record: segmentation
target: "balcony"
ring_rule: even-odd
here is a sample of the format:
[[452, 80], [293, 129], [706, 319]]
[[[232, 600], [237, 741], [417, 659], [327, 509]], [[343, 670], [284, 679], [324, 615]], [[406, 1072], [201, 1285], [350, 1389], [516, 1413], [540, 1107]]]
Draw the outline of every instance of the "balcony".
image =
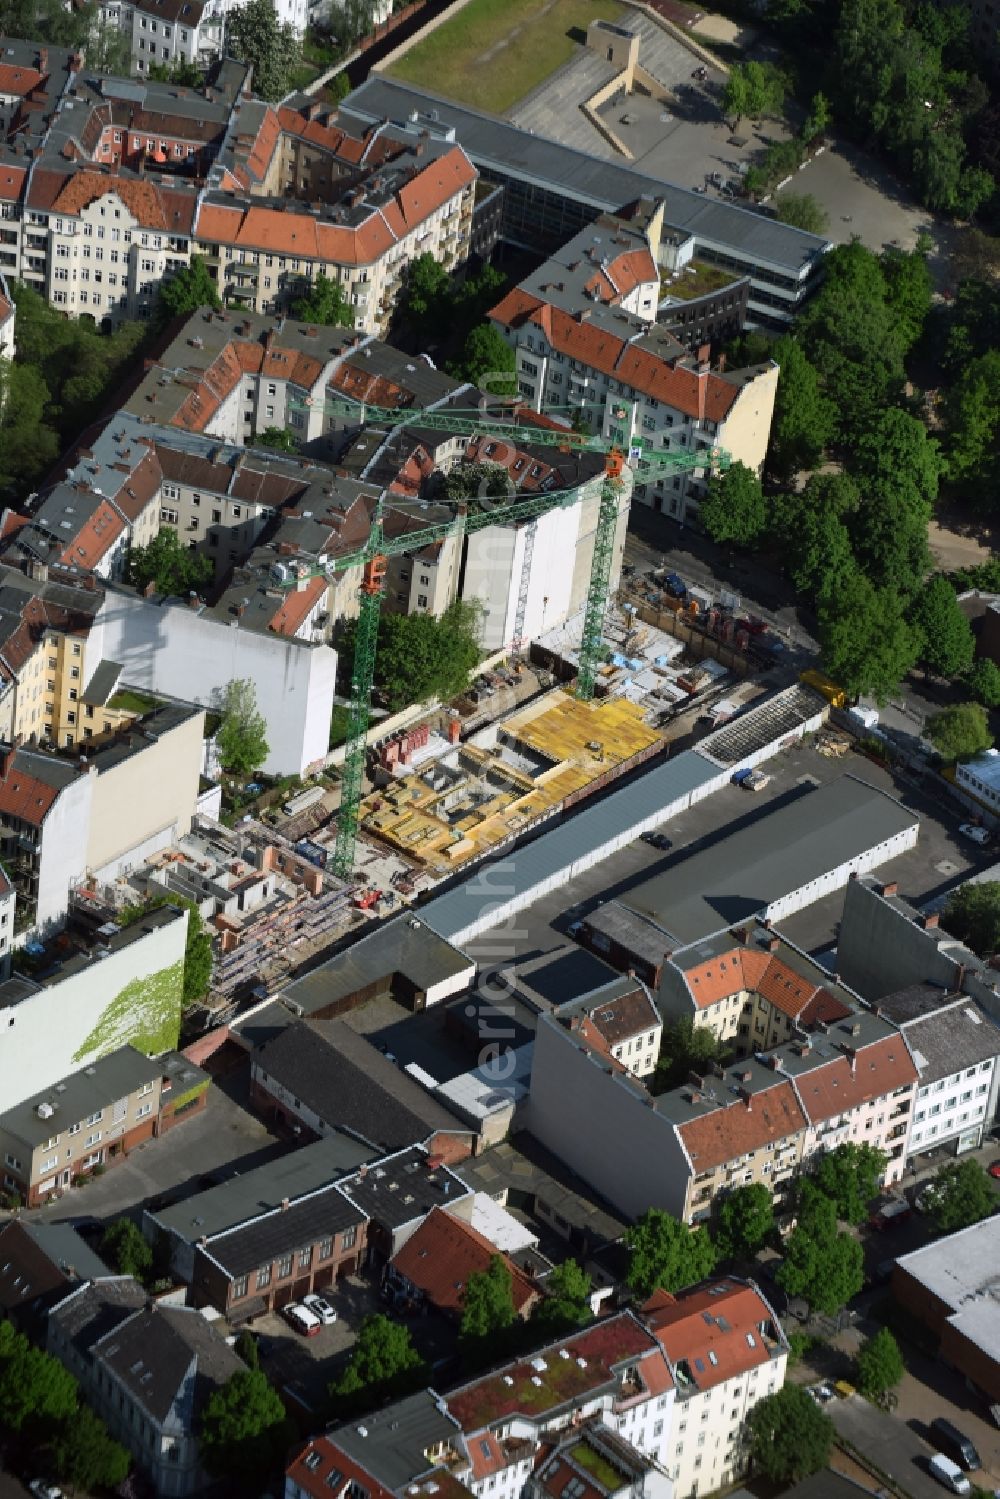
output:
[[890, 1120], [906, 1117], [909, 1113], [910, 1109], [910, 1100], [896, 1107], [889, 1115]]

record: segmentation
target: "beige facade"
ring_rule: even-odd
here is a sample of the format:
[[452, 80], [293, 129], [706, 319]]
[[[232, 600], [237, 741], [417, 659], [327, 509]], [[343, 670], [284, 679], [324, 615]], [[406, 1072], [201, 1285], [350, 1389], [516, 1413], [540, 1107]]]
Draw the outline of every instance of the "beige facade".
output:
[[98, 756], [99, 773], [94, 780], [86, 865], [94, 874], [106, 869], [127, 854], [137, 863], [144, 848], [162, 847], [189, 831], [197, 797], [203, 755], [204, 711], [177, 711], [176, 722], [142, 738], [122, 759], [110, 758], [106, 766]]
[[[111, 185], [108, 190], [74, 214], [27, 215], [22, 273], [26, 283], [33, 285], [50, 303], [71, 316], [90, 314], [97, 323], [148, 318], [163, 280], [190, 263], [191, 241], [186, 233], [159, 232], [141, 223], [122, 195]], [[44, 222], [36, 226], [29, 221], [38, 217]]]
[[764, 1145], [705, 1170], [689, 1180], [682, 1217], [685, 1222], [696, 1222], [707, 1218], [716, 1197], [724, 1192], [752, 1184], [763, 1184], [779, 1204], [787, 1190], [787, 1185], [796, 1174], [805, 1155], [805, 1133], [800, 1131], [775, 1142]]

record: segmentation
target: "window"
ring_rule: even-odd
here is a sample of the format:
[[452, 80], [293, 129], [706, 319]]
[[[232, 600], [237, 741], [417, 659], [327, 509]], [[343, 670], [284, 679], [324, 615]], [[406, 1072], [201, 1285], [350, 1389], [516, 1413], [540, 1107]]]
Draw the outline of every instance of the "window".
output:
[[5, 1156], [5, 1162], [7, 1166], [15, 1170], [20, 1171], [22, 1168], [22, 1164], [20, 1160], [8, 1152]]
[[285, 1278], [291, 1274], [292, 1260], [291, 1254], [286, 1254], [279, 1258], [277, 1266], [277, 1272], [278, 1278]]
[[[146, 1103], [138, 1107], [136, 1111], [136, 1118], [140, 1119], [148, 1116], [152, 1110], [152, 1103]], [[93, 731], [85, 730], [85, 736], [89, 738]]]
[[420, 608], [428, 608], [428, 597], [425, 595], [418, 595], [417, 602], [417, 606]]
[[235, 1278], [232, 1283], [232, 1299], [238, 1299], [243, 1297], [247, 1294], [248, 1284], [248, 1279], [247, 1275], [242, 1275]]
[[38, 1169], [42, 1174], [55, 1169], [58, 1163], [58, 1156], [54, 1155], [41, 1163]]
[[357, 1226], [352, 1226], [341, 1235], [341, 1243], [342, 1249], [347, 1250], [353, 1248], [357, 1242]]
[[86, 1147], [90, 1147], [99, 1142], [102, 1136], [100, 1131], [96, 1131], [86, 1138], [85, 1145]]
[[299, 1269], [307, 1269], [311, 1265], [312, 1259], [312, 1246], [298, 1250], [297, 1263]]
[[256, 1288], [261, 1289], [265, 1288], [270, 1284], [272, 1271], [270, 1265], [258, 1269], [256, 1276]]
[[332, 1239], [328, 1238], [320, 1241], [318, 1248], [318, 1257], [321, 1261], [329, 1258], [332, 1253]]
[[92, 1125], [100, 1122], [103, 1117], [103, 1110], [99, 1110], [84, 1120], [85, 1125]]

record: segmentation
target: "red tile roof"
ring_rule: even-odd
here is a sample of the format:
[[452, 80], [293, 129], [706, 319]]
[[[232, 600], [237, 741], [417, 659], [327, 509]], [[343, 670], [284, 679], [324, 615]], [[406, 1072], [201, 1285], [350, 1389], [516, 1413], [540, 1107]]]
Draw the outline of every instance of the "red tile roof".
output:
[[190, 233], [197, 198], [194, 193], [163, 187], [145, 178], [134, 178], [85, 169], [66, 173], [43, 169], [36, 172], [32, 178], [28, 201], [31, 207], [47, 208], [74, 217], [94, 201], [109, 195], [117, 196], [142, 227], [185, 235]]
[[830, 993], [800, 975], [779, 957], [765, 950], [735, 946], [731, 949], [683, 972], [685, 981], [698, 1010], [704, 1010], [725, 999], [742, 992], [757, 993], [775, 1008], [792, 1018], [802, 1018], [810, 1011], [815, 1018], [838, 1019], [850, 1013], [847, 1007]]
[[270, 631], [289, 638], [293, 637], [329, 586], [326, 577], [318, 576], [308, 580], [304, 587], [289, 590], [269, 622], [268, 627]]
[[772, 1354], [759, 1330], [764, 1323], [773, 1337], [774, 1321], [771, 1311], [757, 1290], [734, 1281], [723, 1281], [676, 1297], [658, 1291], [640, 1312], [666, 1352], [673, 1366], [683, 1363], [697, 1389], [706, 1390], [770, 1361]]
[[103, 500], [99, 506], [64, 549], [59, 560], [66, 565], [74, 565], [87, 569], [93, 569], [118, 541], [126, 527], [126, 523], [107, 500]]
[[689, 416], [719, 422], [725, 418], [739, 395], [738, 385], [711, 370], [702, 374], [678, 361], [669, 363], [654, 353], [587, 319], [585, 311], [574, 316], [516, 287], [488, 315], [504, 329], [517, 329], [528, 323], [541, 329], [553, 349], [609, 376]]
[[[286, 1475], [297, 1485], [297, 1489], [318, 1499], [336, 1499], [353, 1480], [372, 1499], [395, 1499], [393, 1491], [386, 1488], [324, 1436], [318, 1436], [305, 1443], [286, 1469]], [[341, 1475], [332, 1484], [328, 1481], [334, 1473]]]
[[33, 68], [20, 67], [5, 63], [0, 63], [0, 94], [24, 98], [41, 84], [47, 75]]
[[784, 1081], [714, 1109], [709, 1113], [676, 1126], [677, 1133], [689, 1155], [695, 1175], [768, 1145], [798, 1134], [807, 1127], [807, 1121], [791, 1083]]
[[[440, 1311], [456, 1316], [460, 1315], [464, 1290], [471, 1276], [488, 1270], [492, 1260], [499, 1252], [489, 1239], [473, 1227], [441, 1208], [435, 1207], [391, 1262], [396, 1272], [422, 1293], [427, 1300]], [[517, 1315], [522, 1315], [539, 1299], [540, 1293], [534, 1282], [504, 1255], [500, 1255], [511, 1275], [513, 1304]]]
[[853, 1057], [844, 1056], [797, 1076], [795, 1084], [808, 1120], [817, 1123], [842, 1114], [918, 1081], [919, 1075], [902, 1035], [893, 1035], [858, 1049]]
[[27, 168], [3, 163], [0, 167], [0, 201], [15, 201], [19, 199], [27, 174]]
[[585, 291], [590, 295], [596, 295], [601, 302], [616, 304], [624, 300], [642, 283], [659, 283], [659, 274], [652, 256], [648, 250], [638, 250], [621, 253], [607, 264], [601, 266], [585, 284]]
[[59, 789], [40, 780], [19, 766], [18, 761], [19, 757], [15, 755], [11, 766], [0, 778], [0, 813], [20, 820], [34, 826], [40, 826], [60, 794]]

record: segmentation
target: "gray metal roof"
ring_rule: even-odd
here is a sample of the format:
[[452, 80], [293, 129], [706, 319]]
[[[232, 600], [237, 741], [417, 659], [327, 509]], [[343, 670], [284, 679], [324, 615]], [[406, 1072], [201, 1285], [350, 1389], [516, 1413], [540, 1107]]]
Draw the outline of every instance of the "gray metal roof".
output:
[[220, 1233], [281, 1205], [282, 1200], [292, 1201], [354, 1171], [362, 1164], [375, 1158], [379, 1152], [338, 1133], [306, 1145], [283, 1156], [164, 1209], [146, 1214], [158, 1227], [189, 1243]]
[[556, 1214], [567, 1223], [571, 1248], [589, 1252], [620, 1239], [628, 1223], [531, 1135], [522, 1132], [459, 1164], [455, 1172], [473, 1191], [485, 1193], [493, 1199], [506, 1190], [508, 1208], [535, 1214], [542, 1208], [548, 1217]]
[[381, 1159], [341, 1184], [341, 1190], [376, 1223], [392, 1231], [425, 1216], [436, 1206], [450, 1206], [468, 1195], [468, 1189], [455, 1171], [434, 1161], [422, 1147], [416, 1146]]
[[434, 1467], [425, 1454], [429, 1449], [454, 1439], [459, 1429], [458, 1423], [442, 1411], [434, 1392], [426, 1389], [378, 1411], [366, 1414], [363, 1421], [354, 1421], [328, 1431], [329, 1440], [387, 1489], [397, 1491]]
[[977, 1297], [988, 1299], [995, 1295], [1000, 1261], [1000, 1215], [995, 1215], [967, 1228], [941, 1238], [924, 1247], [898, 1259], [897, 1265], [924, 1286], [930, 1294], [955, 1310]]
[[778, 266], [796, 278], [829, 248], [829, 241], [736, 206], [714, 200], [609, 160], [599, 159], [522, 129], [510, 123], [385, 76], [373, 73], [341, 106], [343, 111], [366, 121], [386, 120], [406, 126], [415, 111], [425, 116], [434, 113], [438, 127], [453, 127], [458, 142], [478, 167], [516, 175], [519, 179], [538, 182], [601, 210], [616, 210], [639, 197], [651, 195], [666, 200], [665, 224], [707, 243], [729, 246], [752, 261]]
[[[0, 1130], [34, 1148], [129, 1094], [147, 1081], [154, 1081], [161, 1076], [161, 1063], [149, 1059], [128, 1044], [44, 1090], [22, 1101], [0, 1116]], [[47, 1106], [52, 1110], [43, 1117], [38, 1114], [38, 1108]]]
[[807, 789], [795, 799], [763, 815], [689, 857], [676, 860], [661, 873], [619, 898], [620, 904], [662, 925], [681, 943], [691, 943], [763, 911], [773, 903], [865, 853], [870, 848], [918, 823], [918, 818], [888, 794], [849, 774], [820, 787]]
[[687, 751], [653, 768], [639, 778], [595, 803], [586, 803], [582, 811], [531, 842], [486, 865], [459, 886], [420, 908], [420, 921], [447, 940], [462, 932], [493, 908], [499, 909], [549, 880], [556, 879], [574, 863], [664, 806], [683, 798], [715, 778], [720, 770], [695, 751]]
[[362, 1222], [364, 1213], [334, 1184], [313, 1192], [284, 1208], [280, 1206], [247, 1223], [210, 1238], [206, 1247], [208, 1254], [232, 1276], [245, 1274], [279, 1257], [308, 1247], [328, 1236], [337, 1234]]
[[[970, 999], [962, 997], [959, 1001], [928, 1015], [902, 1023], [901, 1028], [916, 1062], [922, 1087], [993, 1058], [1000, 1053], [1000, 1030], [979, 1006]], [[880, 1003], [880, 1012], [886, 1008]]]
[[399, 973], [421, 990], [473, 970], [469, 959], [452, 947], [422, 913], [419, 925], [409, 916], [399, 916], [381, 926], [373, 933], [292, 983], [280, 993], [284, 1002], [307, 1017], [332, 1005], [372, 983]]
[[79, 1280], [94, 1279], [109, 1276], [112, 1272], [70, 1223], [21, 1223], [24, 1232], [51, 1261], [67, 1272], [71, 1270]]

